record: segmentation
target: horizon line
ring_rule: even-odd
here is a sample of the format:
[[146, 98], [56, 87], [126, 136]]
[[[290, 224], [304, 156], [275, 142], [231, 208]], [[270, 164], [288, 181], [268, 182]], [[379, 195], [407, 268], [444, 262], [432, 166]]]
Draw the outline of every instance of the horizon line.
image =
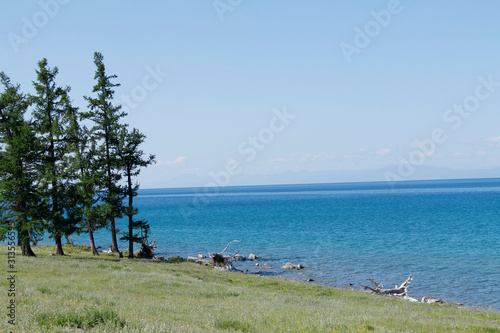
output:
[[431, 182], [436, 182], [440, 181], [444, 182], [463, 181], [477, 181], [481, 180], [486, 181], [496, 180], [500, 181], [500, 177], [489, 177], [485, 178], [479, 177], [469, 177], [467, 178], [430, 178], [422, 179], [400, 180], [389, 181], [385, 180], [361, 181], [353, 181], [331, 182], [321, 182], [299, 183], [286, 183], [264, 184], [255, 184], [233, 185], [206, 186], [162, 187], [155, 187], [141, 188], [138, 190], [154, 190], [167, 189], [171, 190], [180, 189], [188, 189], [213, 188], [231, 188], [252, 187], [283, 186], [288, 186], [295, 185], [299, 186], [316, 185], [336, 185], [359, 184], [366, 184], [385, 183], [389, 184], [400, 183]]

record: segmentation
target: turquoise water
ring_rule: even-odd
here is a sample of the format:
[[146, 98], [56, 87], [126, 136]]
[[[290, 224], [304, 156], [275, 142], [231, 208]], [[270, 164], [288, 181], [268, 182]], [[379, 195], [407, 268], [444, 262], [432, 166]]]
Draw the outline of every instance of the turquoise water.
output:
[[[270, 268], [256, 267], [250, 262], [239, 262], [236, 267], [256, 274], [284, 276], [299, 279], [313, 278], [315, 283], [345, 288], [351, 283], [356, 290], [370, 278], [384, 283], [387, 288], [400, 283], [410, 274], [414, 275], [409, 294], [415, 297], [429, 296], [467, 304], [500, 309], [500, 179], [479, 179], [477, 180], [415, 181], [390, 184], [383, 182], [365, 183], [254, 186], [217, 188], [161, 189], [141, 190], [135, 201], [142, 217], [149, 221], [158, 246], [158, 255], [193, 255], [222, 250], [228, 242], [237, 239], [240, 243], [232, 245], [228, 252], [240, 250], [243, 255], [254, 253], [264, 259], [259, 263]], [[109, 232], [101, 231], [96, 236], [98, 245], [106, 248], [110, 245]], [[280, 269], [287, 261], [308, 267], [300, 271], [285, 271]], [[88, 243], [87, 238], [80, 236], [77, 243]]]

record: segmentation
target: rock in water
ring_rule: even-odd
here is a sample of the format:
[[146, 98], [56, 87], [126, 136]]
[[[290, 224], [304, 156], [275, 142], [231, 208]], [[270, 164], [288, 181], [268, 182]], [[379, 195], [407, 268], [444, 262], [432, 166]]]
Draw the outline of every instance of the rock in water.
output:
[[436, 303], [439, 304], [444, 304], [444, 301], [441, 300], [436, 298], [430, 297], [423, 297], [421, 301], [423, 303], [427, 303], [432, 304]]
[[282, 269], [296, 269], [298, 270], [306, 268], [302, 265], [300, 264], [296, 265], [298, 264], [293, 264], [289, 262], [287, 262], [285, 266], [282, 266]]

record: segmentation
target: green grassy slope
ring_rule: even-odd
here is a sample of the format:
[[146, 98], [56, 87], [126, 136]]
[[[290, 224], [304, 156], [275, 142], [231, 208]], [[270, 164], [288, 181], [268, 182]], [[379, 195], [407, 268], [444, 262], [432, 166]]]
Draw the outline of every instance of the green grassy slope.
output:
[[101, 255], [97, 260], [90, 258], [90, 253], [75, 249], [66, 249], [72, 257], [50, 257], [51, 248], [35, 248], [38, 258], [16, 257], [16, 326], [8, 325], [7, 311], [9, 282], [6, 278], [7, 256], [6, 247], [0, 247], [0, 261], [4, 267], [0, 287], [3, 313], [0, 328], [1, 333], [10, 329], [18, 332], [263, 332], [500, 332], [500, 313], [482, 310], [440, 305], [418, 304], [388, 297], [376, 296], [357, 291], [342, 290], [303, 283], [229, 272], [223, 272], [189, 263], [171, 264], [137, 260], [119, 259], [111, 255]]

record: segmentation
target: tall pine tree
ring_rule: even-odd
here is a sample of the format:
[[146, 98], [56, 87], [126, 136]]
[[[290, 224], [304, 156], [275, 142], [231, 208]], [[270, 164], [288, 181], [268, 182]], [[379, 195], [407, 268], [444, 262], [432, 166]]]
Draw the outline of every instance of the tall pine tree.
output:
[[33, 116], [34, 125], [36, 129], [41, 150], [43, 154], [39, 170], [40, 183], [47, 203], [47, 208], [44, 212], [47, 229], [50, 233], [50, 237], [54, 239], [56, 247], [56, 255], [64, 255], [62, 244], [62, 237], [71, 235], [76, 229], [76, 223], [73, 212], [74, 206], [74, 201], [71, 197], [72, 186], [75, 176], [70, 165], [71, 150], [68, 145], [70, 138], [70, 120], [76, 110], [71, 104], [68, 94], [70, 87], [58, 87], [55, 82], [58, 71], [57, 67], [52, 69], [48, 67], [48, 63], [45, 58], [38, 62], [37, 80], [33, 82], [36, 93], [30, 97], [34, 105]]
[[121, 111], [121, 105], [115, 106], [112, 103], [114, 95], [114, 87], [120, 86], [110, 81], [116, 78], [116, 75], [106, 75], [105, 66], [103, 62], [103, 57], [101, 53], [95, 51], [94, 56], [94, 62], [97, 68], [94, 78], [97, 81], [93, 88], [93, 93], [97, 93], [95, 97], [84, 97], [88, 102], [89, 111], [84, 113], [84, 118], [92, 120], [95, 123], [91, 130], [92, 134], [96, 139], [98, 143], [98, 163], [105, 173], [105, 178], [101, 199], [107, 206], [107, 219], [110, 225], [112, 240], [112, 252], [119, 252], [117, 240], [117, 236], [116, 219], [123, 217], [123, 190], [119, 183], [121, 176], [120, 172], [121, 168], [118, 154], [119, 140], [119, 134], [125, 126], [119, 122], [126, 114]]
[[97, 162], [98, 156], [96, 148], [96, 143], [94, 138], [86, 127], [80, 125], [75, 114], [71, 121], [71, 132], [73, 139], [71, 142], [72, 151], [74, 152], [72, 160], [72, 167], [78, 175], [78, 179], [74, 186], [73, 196], [75, 200], [75, 215], [81, 224], [78, 232], [87, 232], [89, 236], [91, 251], [93, 255], [99, 255], [95, 244], [94, 235], [95, 231], [106, 226], [107, 206], [100, 201], [99, 196], [102, 184], [104, 184], [105, 174], [99, 167]]
[[[155, 162], [155, 155], [150, 155], [146, 157], [140, 146], [145, 141], [145, 135], [141, 133], [135, 128], [130, 133], [124, 128], [120, 135], [120, 148], [119, 152], [123, 173], [126, 178], [126, 195], [128, 199], [128, 206], [123, 210], [128, 219], [128, 230], [121, 239], [129, 242], [129, 258], [133, 258], [133, 246], [134, 242], [144, 244], [147, 238], [147, 234], [149, 226], [146, 220], [133, 220], [138, 211], [133, 205], [133, 199], [137, 194], [139, 185], [133, 183], [133, 178], [139, 175], [141, 168], [146, 167]], [[135, 230], [139, 230], [139, 233], [134, 233]]]
[[18, 237], [18, 245], [22, 248], [22, 256], [35, 256], [30, 245], [31, 238], [34, 234], [42, 232], [41, 224], [38, 219], [42, 199], [39, 194], [37, 175], [37, 165], [40, 151], [35, 133], [31, 125], [25, 119], [25, 114], [29, 105], [28, 99], [20, 91], [19, 85], [12, 85], [5, 73], [0, 72], [0, 80], [4, 90], [0, 97], [0, 201], [3, 209], [0, 217], [3, 235], [13, 225], [17, 231]]

